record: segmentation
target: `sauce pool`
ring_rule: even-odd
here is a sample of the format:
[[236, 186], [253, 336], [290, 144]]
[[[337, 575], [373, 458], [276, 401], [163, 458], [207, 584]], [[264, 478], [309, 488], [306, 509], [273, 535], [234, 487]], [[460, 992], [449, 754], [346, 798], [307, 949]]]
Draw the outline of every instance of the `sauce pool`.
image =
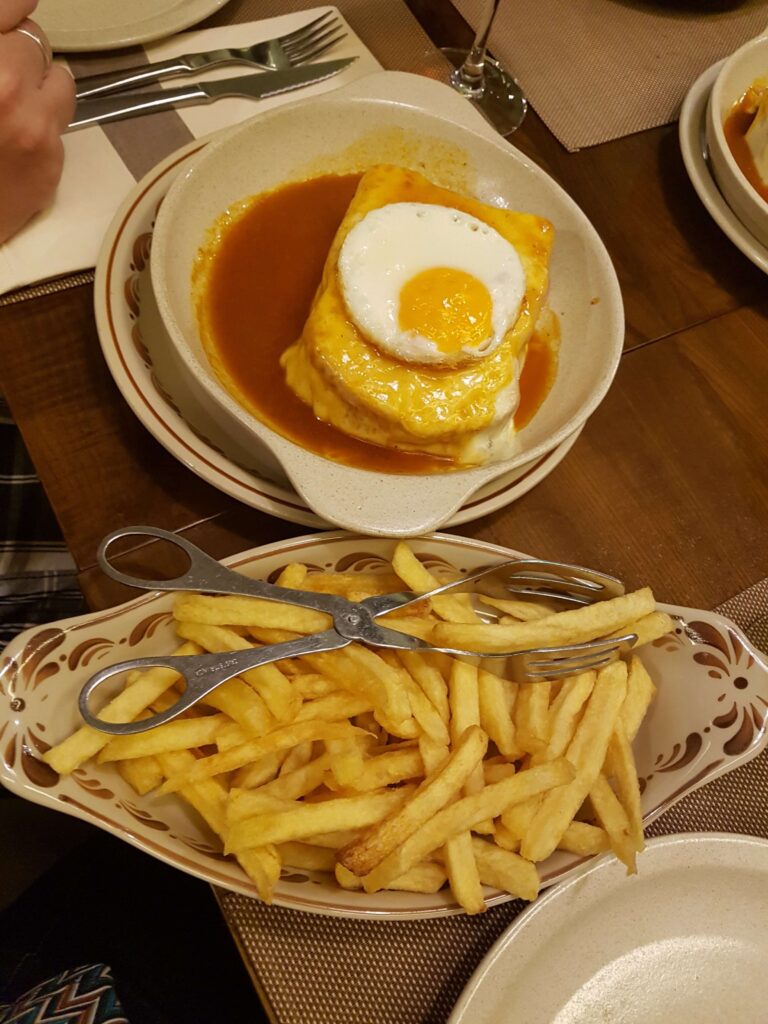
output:
[[[199, 308], [208, 325], [206, 344], [215, 348], [215, 356], [235, 383], [240, 398], [252, 413], [281, 435], [315, 453], [344, 464], [385, 473], [432, 473], [464, 468], [449, 459], [388, 448], [354, 438], [324, 422], [288, 388], [280, 362], [281, 354], [300, 336], [321, 278], [327, 253], [361, 177], [357, 174], [324, 176], [284, 186], [257, 199], [243, 213], [224, 227], [208, 266], [205, 291], [199, 295]], [[532, 336], [520, 380], [521, 400], [513, 421], [518, 430], [530, 420], [551, 387], [556, 365], [556, 352], [542, 337]]]
[[762, 181], [746, 139], [746, 134], [750, 127], [755, 116], [755, 111], [744, 108], [746, 97], [734, 106], [728, 115], [723, 126], [725, 137], [730, 150], [738, 166], [753, 188], [761, 195], [764, 200], [768, 201], [768, 185]]

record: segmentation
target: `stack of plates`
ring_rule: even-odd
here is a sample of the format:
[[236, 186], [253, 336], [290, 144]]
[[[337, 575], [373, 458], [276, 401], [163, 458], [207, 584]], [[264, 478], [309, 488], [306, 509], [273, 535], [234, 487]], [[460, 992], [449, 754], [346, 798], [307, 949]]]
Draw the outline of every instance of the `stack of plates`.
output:
[[720, 61], [705, 71], [691, 87], [682, 106], [679, 121], [679, 139], [685, 167], [696, 192], [712, 217], [728, 237], [747, 258], [764, 272], [768, 273], [768, 248], [747, 229], [725, 200], [715, 180], [709, 158], [706, 136], [706, 113], [711, 90], [725, 61]]

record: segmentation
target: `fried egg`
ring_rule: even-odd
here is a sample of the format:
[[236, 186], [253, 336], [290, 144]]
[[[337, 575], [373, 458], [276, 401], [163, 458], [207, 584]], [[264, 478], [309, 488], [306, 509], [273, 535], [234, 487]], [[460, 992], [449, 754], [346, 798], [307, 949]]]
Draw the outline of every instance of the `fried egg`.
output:
[[[288, 386], [323, 421], [351, 436], [383, 447], [430, 454], [468, 466], [508, 457], [515, 445], [514, 415], [519, 399], [518, 381], [530, 339], [545, 305], [554, 228], [545, 218], [487, 204], [436, 185], [414, 170], [379, 164], [364, 173], [328, 253], [321, 281], [300, 337], [280, 357]], [[490, 339], [494, 331], [492, 289], [496, 283], [492, 271], [484, 281], [486, 266], [458, 262], [462, 254], [435, 242], [429, 258], [404, 270], [397, 285], [390, 283], [365, 305], [380, 308], [387, 300], [393, 303], [398, 329], [407, 340], [405, 348], [386, 350], [380, 340], [373, 339], [370, 324], [364, 329], [358, 324], [367, 314], [352, 312], [354, 283], [343, 289], [341, 255], [349, 237], [374, 214], [400, 207], [435, 209], [441, 223], [447, 218], [462, 240], [467, 222], [480, 224], [477, 233], [484, 242], [498, 234], [522, 263], [522, 294], [509, 304], [517, 310], [499, 345]], [[470, 353], [443, 353], [433, 337], [427, 313], [417, 330], [405, 311], [420, 306], [410, 296], [424, 290], [426, 308], [434, 312], [433, 287], [445, 298], [445, 278], [433, 271], [454, 270], [468, 276], [465, 307], [485, 304], [491, 327], [459, 342], [449, 327], [442, 337]], [[377, 259], [382, 278], [393, 264], [407, 261], [414, 245], [408, 228], [388, 265], [373, 243], [365, 258]], [[347, 264], [346, 279], [364, 262], [362, 251]], [[384, 287], [374, 272], [369, 283], [372, 289]], [[423, 349], [416, 348], [412, 331], [425, 340]], [[451, 360], [445, 363], [434, 360], [435, 351]], [[458, 226], [452, 221], [457, 212], [464, 216]], [[403, 352], [415, 353], [416, 362], [405, 358]]]
[[339, 283], [348, 313], [361, 334], [383, 352], [403, 362], [442, 366], [451, 366], [486, 357], [496, 350], [517, 318], [526, 287], [525, 270], [516, 249], [490, 225], [456, 208], [417, 202], [396, 202], [371, 211], [348, 232], [338, 258]]

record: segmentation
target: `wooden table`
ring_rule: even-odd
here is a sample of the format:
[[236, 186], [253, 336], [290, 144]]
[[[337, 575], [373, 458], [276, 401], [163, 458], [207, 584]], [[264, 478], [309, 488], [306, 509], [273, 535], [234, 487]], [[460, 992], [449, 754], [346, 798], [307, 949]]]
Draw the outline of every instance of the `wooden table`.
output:
[[[513, 141], [564, 186], [595, 225], [615, 262], [625, 301], [627, 325], [624, 355], [614, 385], [566, 459], [544, 482], [510, 506], [457, 531], [543, 556], [583, 562], [615, 573], [632, 585], [650, 583], [661, 600], [709, 608], [767, 576], [768, 453], [768, 336], [766, 278], [737, 251], [709, 217], [691, 187], [680, 156], [674, 124], [574, 154], [567, 153], [532, 112]], [[101, 355], [92, 310], [92, 286], [87, 283], [43, 297], [0, 306], [0, 382], [25, 439], [79, 569], [81, 585], [92, 608], [104, 607], [129, 596], [93, 566], [100, 537], [118, 526], [142, 522], [181, 532], [217, 557], [307, 530], [249, 509], [204, 483], [167, 453], [140, 425], [113, 384]], [[437, 44], [465, 45], [468, 28], [445, 0], [409, 0], [412, 9]]]

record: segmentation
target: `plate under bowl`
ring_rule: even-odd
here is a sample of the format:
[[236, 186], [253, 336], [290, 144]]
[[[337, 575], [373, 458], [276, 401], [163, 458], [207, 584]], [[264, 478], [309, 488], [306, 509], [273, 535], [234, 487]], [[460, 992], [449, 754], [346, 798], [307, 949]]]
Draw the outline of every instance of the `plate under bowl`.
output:
[[768, 34], [751, 40], [736, 51], [723, 63], [712, 86], [706, 114], [706, 138], [714, 177], [728, 204], [739, 219], [763, 246], [768, 246], [768, 202], [755, 190], [738, 165], [727, 142], [723, 125], [729, 112], [756, 80], [763, 80], [768, 86]]
[[[594, 228], [572, 199], [546, 174], [498, 136], [472, 107], [447, 87], [416, 75], [385, 72], [365, 77], [322, 98], [296, 103], [256, 118], [211, 143], [172, 184], [158, 215], [153, 239], [152, 278], [158, 308], [186, 378], [228, 432], [249, 447], [267, 475], [283, 472], [308, 504], [324, 520], [357, 532], [393, 536], [419, 535], [445, 523], [467, 497], [485, 483], [550, 451], [583, 424], [608, 390], [621, 354], [624, 332], [623, 307], [614, 268]], [[518, 449], [512, 459], [466, 471], [422, 476], [375, 473], [330, 462], [281, 437], [242, 408], [221, 385], [205, 357], [192, 304], [192, 265], [211, 225], [230, 204], [285, 183], [323, 174], [356, 172], [377, 163], [392, 163], [417, 169], [439, 184], [477, 197], [487, 203], [544, 215], [554, 223], [556, 238], [551, 268], [549, 304], [561, 321], [562, 339], [557, 380], [537, 414], [518, 436]]]

